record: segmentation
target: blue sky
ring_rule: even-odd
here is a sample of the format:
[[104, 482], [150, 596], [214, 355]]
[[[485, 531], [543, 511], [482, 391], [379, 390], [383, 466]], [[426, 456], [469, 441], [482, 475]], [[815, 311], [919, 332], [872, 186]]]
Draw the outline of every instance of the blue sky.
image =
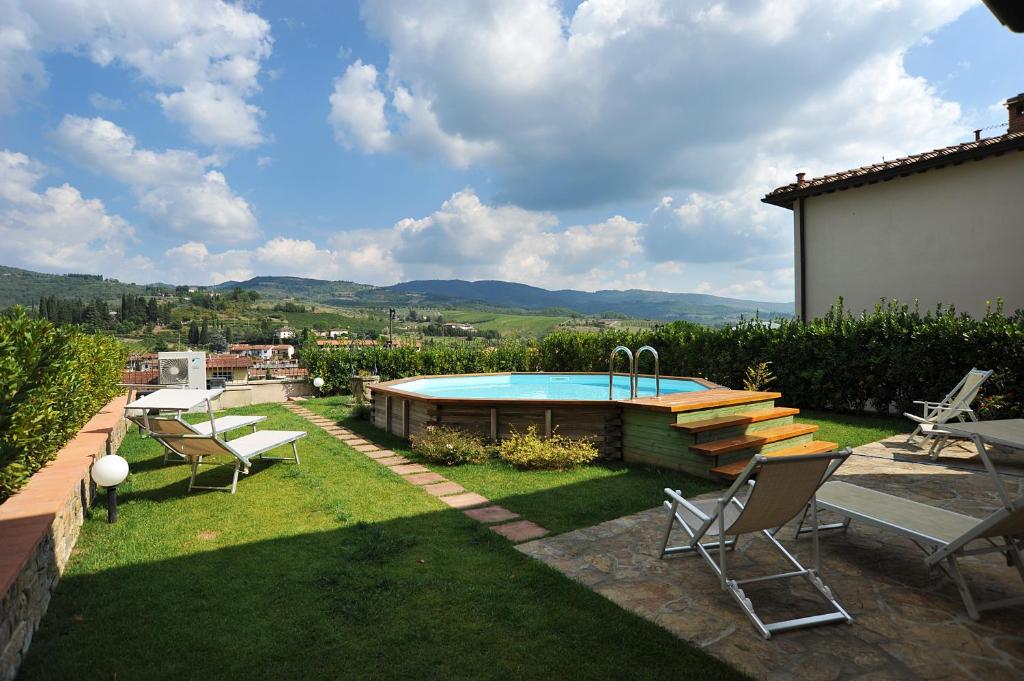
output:
[[975, 127], [992, 136], [1006, 132], [1003, 99], [1023, 90], [1024, 38], [1000, 27], [980, 3], [967, 0], [781, 1], [590, 0], [586, 2], [455, 0], [441, 4], [401, 0], [245, 4], [87, 0], [76, 3], [2, 1], [0, 8], [0, 158], [0, 263], [50, 272], [96, 272], [126, 280], [209, 283], [264, 274], [290, 274], [384, 284], [416, 278], [508, 279], [553, 288], [649, 288], [781, 301], [792, 299], [791, 213], [758, 202], [766, 192], [804, 170], [812, 176], [967, 140]]

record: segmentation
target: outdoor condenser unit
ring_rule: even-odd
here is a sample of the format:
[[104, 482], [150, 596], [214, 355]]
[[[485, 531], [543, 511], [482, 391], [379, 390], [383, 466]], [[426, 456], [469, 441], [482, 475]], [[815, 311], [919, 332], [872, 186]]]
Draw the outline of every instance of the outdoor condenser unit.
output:
[[190, 351], [183, 351], [179, 352], [158, 352], [159, 378], [159, 385], [173, 385], [196, 389], [206, 389], [206, 365], [204, 352]]

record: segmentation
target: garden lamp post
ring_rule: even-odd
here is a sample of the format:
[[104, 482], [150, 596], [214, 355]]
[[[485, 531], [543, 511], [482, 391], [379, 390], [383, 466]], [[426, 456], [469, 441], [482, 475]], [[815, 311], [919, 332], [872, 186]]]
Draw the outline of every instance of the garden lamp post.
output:
[[117, 521], [117, 499], [116, 486], [125, 480], [129, 472], [129, 466], [125, 459], [115, 454], [110, 454], [101, 458], [92, 465], [91, 476], [97, 485], [106, 488], [107, 492], [108, 523], [113, 523]]
[[313, 386], [318, 390], [316, 391], [321, 392], [325, 382], [323, 378], [318, 376], [313, 379]]

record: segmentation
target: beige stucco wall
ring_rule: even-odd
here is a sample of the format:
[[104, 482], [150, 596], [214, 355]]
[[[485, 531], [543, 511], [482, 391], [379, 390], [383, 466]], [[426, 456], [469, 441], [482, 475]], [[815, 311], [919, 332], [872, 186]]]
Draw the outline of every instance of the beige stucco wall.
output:
[[313, 389], [309, 381], [302, 379], [277, 379], [264, 381], [252, 381], [242, 385], [228, 385], [218, 399], [214, 401], [213, 406], [217, 410], [266, 403], [282, 403], [293, 397], [308, 396], [313, 393]]
[[[881, 297], [908, 302], [919, 299], [923, 310], [942, 302], [976, 316], [984, 314], [986, 302], [1002, 296], [1008, 311], [1024, 307], [1024, 151], [1014, 153], [805, 199], [804, 208], [807, 315], [810, 319], [824, 314], [840, 295], [850, 311], [870, 310]], [[800, 308], [799, 271], [797, 281], [797, 312]], [[794, 210], [794, 224], [799, 225], [799, 211]]]

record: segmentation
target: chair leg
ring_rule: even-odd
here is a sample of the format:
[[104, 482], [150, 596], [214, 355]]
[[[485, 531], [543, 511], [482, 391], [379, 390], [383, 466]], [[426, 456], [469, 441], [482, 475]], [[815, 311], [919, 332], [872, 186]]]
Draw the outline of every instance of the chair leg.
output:
[[188, 488], [188, 492], [192, 492], [194, 485], [200, 460], [199, 456], [191, 459], [191, 472], [189, 484]]
[[977, 621], [981, 618], [976, 604], [964, 577], [954, 556], [949, 556], [946, 560], [948, 568], [948, 572], [952, 577], [957, 587], [963, 601], [968, 614], [971, 619]]
[[666, 554], [678, 507], [678, 502], [673, 502], [669, 508], [670, 512], [668, 521], [664, 536], [659, 557], [664, 559]]
[[921, 425], [918, 425], [912, 433], [907, 437], [906, 442], [907, 444], [912, 443], [915, 437], [921, 433]]
[[292, 446], [295, 464], [298, 465], [300, 462], [298, 453], [297, 448], [297, 442], [293, 441]]
[[238, 478], [239, 472], [239, 464], [236, 460], [234, 468], [230, 493], [233, 494], [236, 492]]

